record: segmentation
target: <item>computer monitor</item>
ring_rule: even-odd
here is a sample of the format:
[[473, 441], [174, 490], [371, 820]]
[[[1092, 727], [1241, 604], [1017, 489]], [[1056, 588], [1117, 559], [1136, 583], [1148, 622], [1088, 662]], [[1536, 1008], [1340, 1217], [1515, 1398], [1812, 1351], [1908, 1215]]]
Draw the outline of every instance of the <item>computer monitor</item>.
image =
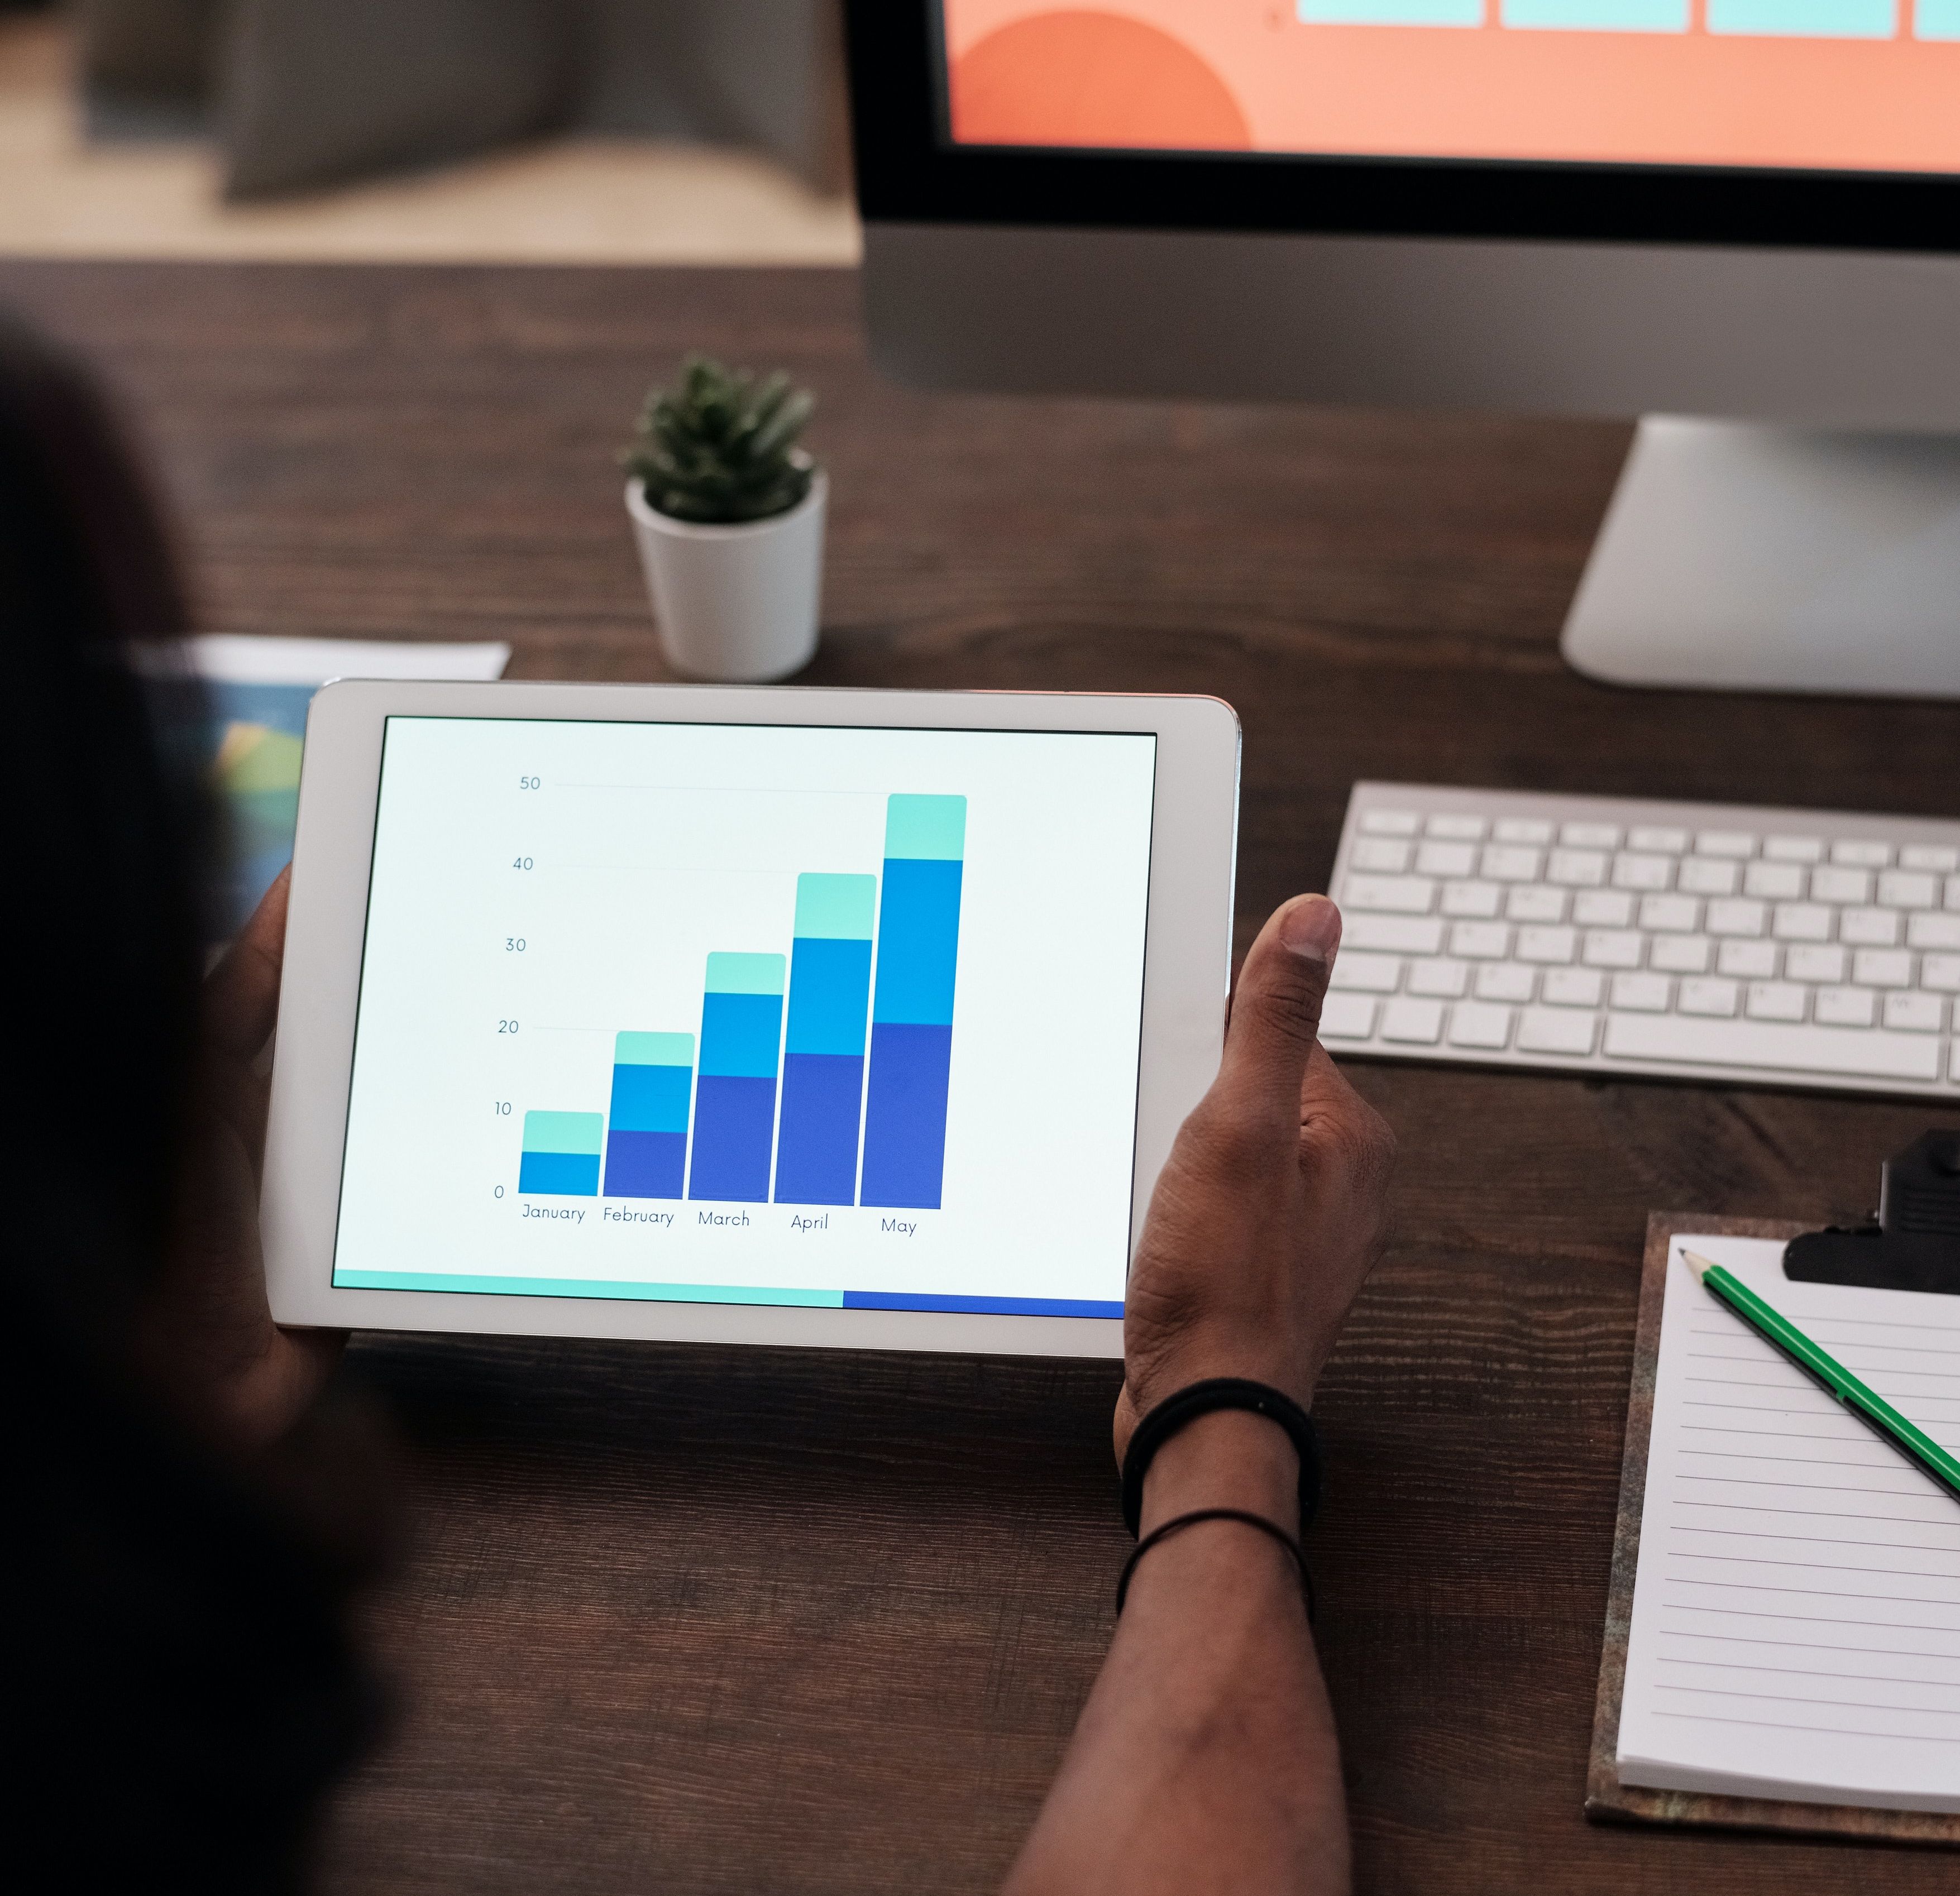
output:
[[1097, 0], [1093, 11], [1028, 0], [847, 0], [868, 326], [875, 360], [899, 378], [937, 387], [1484, 408], [1645, 417], [1567, 624], [1565, 652], [1580, 670], [1619, 682], [1960, 695], [1960, 0]]

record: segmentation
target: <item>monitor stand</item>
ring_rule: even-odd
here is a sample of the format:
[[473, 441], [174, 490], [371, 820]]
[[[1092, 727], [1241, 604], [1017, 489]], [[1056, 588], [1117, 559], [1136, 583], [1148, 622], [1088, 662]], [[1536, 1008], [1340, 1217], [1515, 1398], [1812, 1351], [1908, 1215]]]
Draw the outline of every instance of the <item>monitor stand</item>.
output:
[[1952, 436], [1857, 434], [1650, 415], [1643, 420], [1564, 628], [1562, 651], [1575, 670], [1618, 685], [1960, 698], [1960, 439]]

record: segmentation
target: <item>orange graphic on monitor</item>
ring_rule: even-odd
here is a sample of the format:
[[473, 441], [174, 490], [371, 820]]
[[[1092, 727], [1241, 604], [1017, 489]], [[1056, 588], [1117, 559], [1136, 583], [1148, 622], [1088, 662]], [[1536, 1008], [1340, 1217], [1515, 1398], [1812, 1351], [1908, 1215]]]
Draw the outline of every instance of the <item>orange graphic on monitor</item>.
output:
[[954, 62], [949, 76], [953, 135], [962, 142], [1012, 145], [1040, 144], [1115, 147], [1169, 145], [1185, 149], [1243, 149], [1252, 143], [1245, 115], [1230, 88], [1206, 62], [1176, 38], [1155, 27], [1111, 14], [1083, 11], [1052, 12], [1024, 18], [987, 34]]

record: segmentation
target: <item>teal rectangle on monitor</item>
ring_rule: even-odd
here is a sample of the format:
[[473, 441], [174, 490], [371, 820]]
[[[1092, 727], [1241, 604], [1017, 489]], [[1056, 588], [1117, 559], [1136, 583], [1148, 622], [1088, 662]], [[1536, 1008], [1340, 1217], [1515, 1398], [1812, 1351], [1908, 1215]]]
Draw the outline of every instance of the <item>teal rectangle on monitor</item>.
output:
[[966, 799], [963, 796], [893, 794], [888, 798], [885, 855], [887, 859], [963, 861]]
[[1960, 40], [1960, 0], [1919, 0], [1914, 14], [1914, 35], [1918, 40], [1929, 41]]
[[1708, 0], [1707, 26], [1710, 33], [1764, 37], [1891, 39], [1896, 33], [1896, 0]]
[[533, 1153], [563, 1153], [599, 1156], [603, 1149], [603, 1115], [598, 1113], [531, 1111], [525, 1114], [522, 1150]]
[[1690, 0], [1501, 0], [1501, 18], [1503, 27], [1514, 29], [1686, 33], [1690, 30]]
[[1298, 19], [1309, 24], [1478, 27], [1484, 23], [1484, 0], [1298, 0]]
[[785, 990], [787, 957], [781, 954], [715, 952], [707, 956], [705, 987], [707, 993], [722, 994], [752, 994], [781, 996]]
[[798, 876], [794, 932], [796, 938], [869, 940], [873, 937], [877, 879], [871, 875], [805, 873]]
[[685, 1033], [619, 1032], [616, 1037], [615, 1064], [692, 1068], [694, 1059], [694, 1035]]

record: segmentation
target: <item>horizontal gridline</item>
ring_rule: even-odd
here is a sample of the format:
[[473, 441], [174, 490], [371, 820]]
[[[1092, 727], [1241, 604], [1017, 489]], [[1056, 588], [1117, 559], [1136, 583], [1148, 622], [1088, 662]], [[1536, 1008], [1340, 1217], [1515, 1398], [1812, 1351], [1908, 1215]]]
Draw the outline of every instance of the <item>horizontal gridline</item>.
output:
[[[1710, 1350], [1685, 1352], [1691, 1360], [1762, 1363], [1765, 1359], [1758, 1355]], [[1943, 1382], [1951, 1381], [1953, 1372], [1948, 1370], [1923, 1371], [1893, 1365], [1875, 1366], [1889, 1376], [1927, 1378]], [[1871, 1370], [1874, 1366], [1863, 1365], [1850, 1359], [1839, 1358], [1844, 1367], [1855, 1370]], [[1960, 1351], [1930, 1350], [1919, 1353], [1951, 1356], [1960, 1359]]]
[[[1863, 1495], [1873, 1492], [1871, 1484], [1812, 1484], [1767, 1478], [1705, 1475], [1682, 1475], [1677, 1478], [1683, 1481], [1774, 1488], [1787, 1488], [1811, 1492], [1841, 1492]], [[1882, 1490], [1889, 1495], [1909, 1499], [1921, 1490], [1914, 1486]], [[1911, 1472], [1902, 1462], [1898, 1471], [1902, 1474]], [[1935, 1478], [1929, 1475], [1923, 1478], [1930, 1484]]]
[[1825, 1624], [1837, 1628], [1857, 1627], [1885, 1632], [1953, 1633], [1960, 1636], [1960, 1627], [1901, 1624], [1895, 1621], [1869, 1621], [1844, 1616], [1781, 1613], [1763, 1609], [1726, 1608], [1693, 1603], [1662, 1602], [1663, 1611], [1696, 1612], [1723, 1617], [1741, 1617], [1784, 1622]]
[[[1847, 1316], [1810, 1315], [1793, 1308], [1783, 1312], [1793, 1320], [1821, 1325], [1832, 1324], [1850, 1326], [1904, 1330], [1913, 1334], [1930, 1330], [1960, 1336], [1960, 1325], [1905, 1323], [1879, 1319], [1860, 1319]], [[1723, 1326], [1693, 1323], [1690, 1326], [1691, 1334], [1714, 1335], [1725, 1333]]]
[[1806, 1640], [1778, 1640], [1723, 1632], [1699, 1633], [1663, 1627], [1660, 1636], [1666, 1639], [1712, 1640], [1729, 1645], [1745, 1644], [1770, 1646], [1790, 1650], [1841, 1652], [1876, 1656], [1960, 1661], [1960, 1650], [1950, 1653], [1927, 1651], [1924, 1649], [1841, 1644]]
[[[1897, 1577], [1926, 1578], [1960, 1586], [1960, 1576], [1936, 1573], [1908, 1575], [1894, 1565], [1873, 1567], [1860, 1564], [1815, 1560], [1797, 1557], [1756, 1557], [1698, 1553], [1690, 1550], [1669, 1549], [1666, 1557], [1671, 1560], [1691, 1560], [1728, 1564], [1759, 1564], [1810, 1573], [1847, 1573], [1888, 1574]], [[1946, 1550], [1930, 1548], [1909, 1550], [1936, 1554]], [[1677, 1577], [1689, 1583], [1704, 1583], [1685, 1576]]]
[[1863, 1432], [1854, 1430], [1844, 1433], [1822, 1433], [1806, 1431], [1748, 1429], [1723, 1424], [1682, 1424], [1683, 1432], [1707, 1433], [1757, 1436], [1784, 1441], [1809, 1440], [1845, 1443], [1869, 1439]]
[[[1960, 1606], [1960, 1600], [1948, 1601], [1885, 1592], [1834, 1589], [1815, 1589], [1752, 1583], [1703, 1579], [1690, 1576], [1666, 1576], [1663, 1583], [1672, 1586], [1707, 1587], [1766, 1594], [1785, 1594], [1802, 1598], [1870, 1600], [1918, 1606]], [[1956, 1621], [1953, 1630], [1960, 1630], [1960, 1621]], [[1925, 1577], [1939, 1579], [1946, 1576], [1930, 1576]]]
[[[1768, 1530], [1702, 1527], [1682, 1522], [1672, 1528], [1672, 1532], [1802, 1542], [1810, 1544], [1890, 1549], [1942, 1553], [1948, 1549], [1924, 1546], [1920, 1543], [1869, 1540], [1846, 1537], [1785, 1534]], [[1940, 1523], [1927, 1522], [1930, 1528], [1941, 1526]]]
[[1895, 1703], [1838, 1700], [1812, 1696], [1753, 1691], [1729, 1688], [1697, 1687], [1657, 1682], [1656, 1689], [1668, 1692], [1752, 1700], [1765, 1703], [1780, 1703], [1906, 1713], [1930, 1718], [1960, 1718], [1960, 1707], [1951, 1709], [1904, 1705]]
[[[1745, 1662], [1698, 1659], [1663, 1654], [1658, 1656], [1656, 1663], [1701, 1669], [1740, 1670], [1773, 1673], [1779, 1677], [1835, 1678], [1869, 1681], [1872, 1675], [1866, 1671], [1789, 1666], [1777, 1663], [1754, 1665]], [[1866, 1656], [1931, 1657], [1960, 1665], [1960, 1655], [1873, 1654], [1869, 1649], [1857, 1649]], [[1948, 1687], [1960, 1691], [1960, 1680], [1895, 1681], [1898, 1683], [1923, 1683], [1931, 1687]], [[1738, 1692], [1736, 1696], [1752, 1695]]]
[[1943, 1735], [1910, 1733], [1834, 1727], [1789, 1719], [1749, 1719], [1725, 1717], [1715, 1714], [1684, 1713], [1656, 1708], [1655, 1716], [1665, 1718], [1749, 1726], [1753, 1728], [1783, 1730], [1797, 1729], [1829, 1735], [1902, 1742], [1960, 1744], [1960, 1734], [1949, 1738]]
[[[1846, 1510], [1820, 1510], [1811, 1509], [1783, 1508], [1762, 1504], [1713, 1501], [1693, 1501], [1674, 1498], [1669, 1503], [1675, 1509], [1689, 1507], [1718, 1510], [1726, 1515], [1749, 1513], [1791, 1515], [1806, 1519], [1882, 1521], [1889, 1523], [1904, 1524], [1900, 1516], [1890, 1513], [1876, 1514]], [[1937, 1519], [1930, 1517], [1913, 1524], [1944, 1526], [1952, 1523], [1951, 1509], [1943, 1511]]]
[[[1738, 1389], [1801, 1389], [1806, 1393], [1811, 1393], [1809, 1386], [1793, 1382], [1758, 1381], [1744, 1379], [1689, 1376], [1683, 1380], [1698, 1386]], [[1900, 1392], [1907, 1399], [1914, 1401], [1938, 1401], [1960, 1403], [1960, 1397], [1941, 1397], [1927, 1392]], [[1885, 1395], [1888, 1392], [1873, 1384], [1876, 1392]], [[1830, 1398], [1818, 1391], [1820, 1399], [1827, 1402]]]
[[[1951, 1347], [1944, 1345], [1911, 1344], [1883, 1344], [1861, 1339], [1853, 1339], [1860, 1347], [1869, 1350], [1960, 1357], [1960, 1344]], [[1737, 1334], [1732, 1328], [1692, 1325], [1689, 1334], [1698, 1336], [1728, 1339]], [[1815, 1341], [1830, 1341], [1818, 1334], [1825, 1325], [1817, 1319], [1802, 1319], [1807, 1331]], [[1783, 1312], [1793, 1321], [1799, 1321], [1790, 1312]], [[1888, 1328], [1904, 1328], [1907, 1326], [1885, 1325]]]
[[1883, 1445], [1875, 1438], [1871, 1445], [1875, 1452], [1868, 1459], [1847, 1459], [1811, 1455], [1777, 1455], [1752, 1450], [1722, 1450], [1687, 1448], [1677, 1451], [1681, 1455], [1704, 1459], [1744, 1459], [1755, 1462], [1825, 1468], [1866, 1468], [1890, 1469], [1898, 1465], [1898, 1455], [1886, 1451]]

